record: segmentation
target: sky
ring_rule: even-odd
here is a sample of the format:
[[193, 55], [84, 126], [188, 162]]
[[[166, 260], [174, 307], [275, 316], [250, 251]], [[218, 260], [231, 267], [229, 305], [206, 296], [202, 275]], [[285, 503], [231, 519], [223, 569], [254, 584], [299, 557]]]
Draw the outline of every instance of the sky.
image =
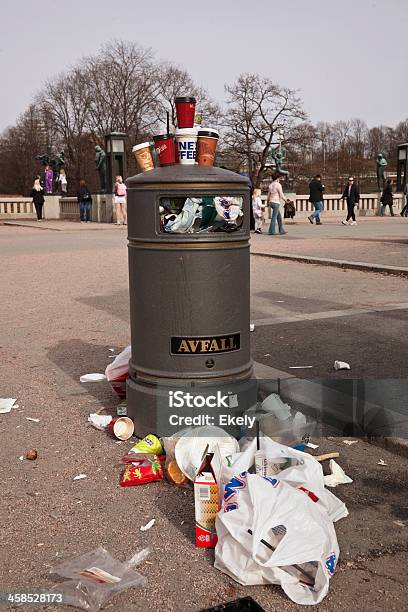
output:
[[154, 50], [157, 59], [170, 61], [186, 69], [197, 83], [205, 87], [212, 97], [222, 103], [225, 99], [224, 84], [233, 82], [240, 73], [258, 73], [283, 86], [298, 90], [311, 121], [332, 121], [360, 117], [370, 126], [383, 124], [393, 126], [408, 117], [408, 0], [251, 0], [209, 0], [198, 2], [191, 0], [55, 0], [45, 3], [29, 0], [0, 0], [1, 15], [0, 62], [1, 87], [0, 106], [0, 132], [13, 123], [33, 99], [45, 81], [80, 61], [81, 57], [96, 53], [104, 42], [117, 39], [133, 41]]

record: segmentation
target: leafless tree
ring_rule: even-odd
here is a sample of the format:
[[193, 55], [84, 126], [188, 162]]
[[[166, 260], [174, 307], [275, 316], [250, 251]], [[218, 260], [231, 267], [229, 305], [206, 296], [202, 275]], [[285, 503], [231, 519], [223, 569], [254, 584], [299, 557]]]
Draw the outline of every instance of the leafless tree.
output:
[[235, 156], [239, 156], [243, 165], [247, 171], [254, 187], [258, 187], [264, 178], [267, 171], [269, 152], [278, 134], [283, 134], [282, 145], [290, 141], [289, 134], [294, 135], [294, 128], [296, 124], [307, 119], [302, 107], [302, 103], [296, 92], [287, 88], [282, 88], [269, 79], [256, 74], [242, 74], [233, 85], [227, 85], [225, 89], [229, 96], [224, 120], [225, 132], [224, 137], [225, 147], [233, 151]]

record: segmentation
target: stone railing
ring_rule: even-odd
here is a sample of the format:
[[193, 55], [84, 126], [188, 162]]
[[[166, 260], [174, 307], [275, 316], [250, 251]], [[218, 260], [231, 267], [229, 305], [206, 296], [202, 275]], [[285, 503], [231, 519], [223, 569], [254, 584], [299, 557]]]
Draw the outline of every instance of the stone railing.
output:
[[80, 216], [79, 205], [76, 197], [62, 197], [59, 199], [60, 219], [71, 220], [80, 220]]
[[0, 220], [21, 219], [32, 219], [36, 218], [35, 209], [31, 198], [17, 197], [6, 197], [4, 198], [0, 198]]
[[[381, 205], [379, 201], [380, 195], [377, 193], [361, 194], [359, 203], [356, 209], [356, 216], [372, 216], [379, 215], [381, 209]], [[339, 195], [328, 194], [324, 196], [324, 214], [335, 217], [341, 217], [347, 213], [347, 202], [340, 199]], [[295, 205], [297, 218], [306, 218], [314, 209], [308, 195], [300, 195], [288, 193], [284, 195], [292, 200]], [[396, 213], [402, 209], [404, 198], [403, 194], [398, 193], [394, 195], [394, 203], [393, 208]], [[388, 206], [385, 214], [389, 214]], [[266, 202], [266, 195], [262, 199]], [[270, 218], [270, 207], [268, 214]]]

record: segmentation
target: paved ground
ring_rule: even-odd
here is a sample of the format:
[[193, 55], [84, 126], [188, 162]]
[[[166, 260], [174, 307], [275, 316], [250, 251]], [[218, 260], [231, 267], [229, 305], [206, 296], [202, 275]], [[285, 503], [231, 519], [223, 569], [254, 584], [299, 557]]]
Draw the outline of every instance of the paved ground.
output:
[[294, 223], [290, 220], [286, 222], [287, 236], [267, 236], [268, 224], [264, 225], [264, 235], [254, 235], [252, 241], [252, 253], [269, 253], [274, 252], [336, 259], [408, 267], [407, 255], [408, 235], [408, 218], [401, 218], [399, 214], [393, 218], [388, 216], [383, 218], [376, 217], [359, 220], [357, 226], [344, 226], [337, 220], [324, 221], [321, 226], [311, 226], [308, 220], [303, 220]]
[[[102, 544], [121, 560], [147, 544], [152, 550], [151, 558], [140, 570], [149, 580], [144, 590], [131, 589], [114, 600], [109, 608], [117, 610], [156, 608], [176, 612], [196, 611], [249, 593], [267, 610], [298, 610], [277, 587], [241, 588], [212, 567], [213, 553], [196, 550], [193, 544], [193, 503], [191, 491], [179, 490], [163, 482], [144, 487], [121, 490], [118, 486], [118, 460], [130, 444], [118, 443], [86, 425], [87, 414], [104, 405], [113, 411], [117, 401], [106, 384], [82, 387], [78, 377], [85, 372], [103, 371], [110, 356], [109, 348], [122, 349], [129, 341], [126, 234], [122, 228], [106, 227], [101, 231], [71, 226], [54, 231], [23, 227], [0, 226], [1, 275], [2, 279], [0, 333], [0, 397], [18, 397], [19, 408], [0, 417], [2, 481], [2, 511], [0, 590], [27, 590], [52, 585], [47, 571], [55, 562], [80, 554]], [[252, 259], [253, 319], [257, 325], [252, 337], [254, 358], [262, 364], [290, 372], [293, 365], [313, 365], [312, 378], [324, 378], [332, 385], [354, 376], [385, 377], [406, 377], [407, 350], [406, 331], [408, 292], [406, 279], [257, 258]], [[375, 611], [405, 609], [408, 594], [405, 571], [408, 560], [407, 460], [359, 440], [349, 448], [340, 439], [323, 438], [319, 451], [340, 450], [340, 463], [355, 482], [335, 491], [349, 506], [350, 516], [336, 525], [342, 557], [327, 599], [316, 609], [326, 611], [357, 609]], [[350, 373], [334, 374], [331, 367], [333, 359], [344, 359], [353, 365]], [[36, 463], [18, 460], [30, 446], [39, 449]], [[157, 524], [144, 534], [138, 528], [154, 516]], [[73, 477], [83, 472], [88, 478], [74, 483]], [[29, 422], [26, 417], [40, 418], [40, 423]], [[296, 376], [312, 376], [297, 369]], [[388, 465], [377, 465], [382, 458]]]

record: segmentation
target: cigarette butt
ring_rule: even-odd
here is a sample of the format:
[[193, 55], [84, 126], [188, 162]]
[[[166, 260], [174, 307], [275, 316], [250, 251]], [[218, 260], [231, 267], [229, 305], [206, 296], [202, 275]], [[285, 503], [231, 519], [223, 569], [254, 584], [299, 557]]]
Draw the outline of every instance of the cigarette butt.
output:
[[330, 452], [332, 453], [322, 454], [323, 455], [314, 456], [315, 459], [320, 462], [327, 460], [332, 459], [338, 458], [340, 456], [339, 452]]

